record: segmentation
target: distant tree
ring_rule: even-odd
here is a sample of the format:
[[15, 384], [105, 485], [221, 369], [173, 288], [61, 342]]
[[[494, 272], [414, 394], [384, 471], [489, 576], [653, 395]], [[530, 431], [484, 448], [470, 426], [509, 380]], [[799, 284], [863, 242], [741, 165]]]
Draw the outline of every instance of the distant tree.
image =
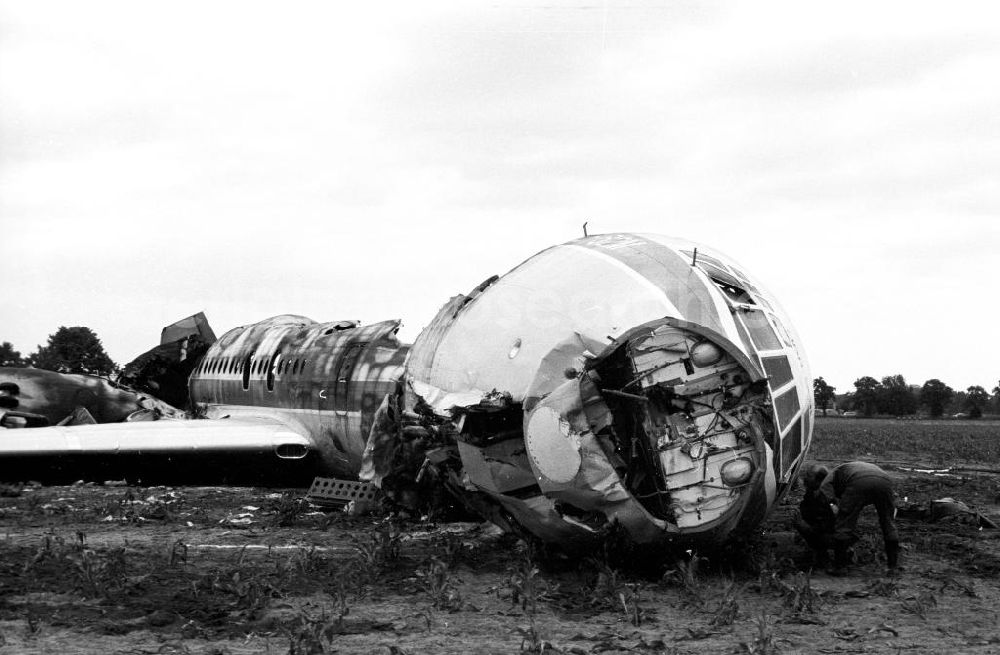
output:
[[874, 378], [867, 375], [856, 380], [854, 383], [856, 390], [854, 394], [854, 402], [856, 407], [860, 406], [863, 414], [870, 417], [875, 413], [881, 389], [881, 384]]
[[969, 417], [976, 419], [981, 418], [983, 413], [983, 409], [988, 404], [990, 397], [986, 390], [981, 386], [978, 385], [974, 386], [970, 386], [966, 391], [967, 396], [966, 401], [966, 406], [969, 411]]
[[967, 401], [968, 397], [966, 391], [956, 390], [951, 400], [946, 407], [945, 414], [954, 414], [967, 411]]
[[814, 397], [816, 406], [823, 410], [823, 415], [826, 416], [828, 406], [835, 398], [835, 388], [827, 383], [822, 376], [813, 380]]
[[882, 380], [878, 404], [879, 412], [897, 416], [915, 414], [917, 406], [917, 401], [902, 375], [885, 376]]
[[993, 399], [996, 413], [1000, 414], [1000, 381], [998, 381], [998, 385], [992, 389]]
[[48, 337], [48, 344], [39, 348], [37, 352], [32, 354], [29, 359], [30, 364], [38, 368], [67, 373], [86, 373], [98, 375], [110, 375], [117, 367], [106, 353], [100, 340], [89, 327], [61, 327]]
[[20, 352], [15, 350], [10, 342], [4, 342], [0, 345], [0, 366], [7, 367], [22, 367], [27, 364], [27, 360], [21, 356]]
[[920, 392], [920, 403], [928, 408], [929, 413], [933, 417], [940, 417], [954, 394], [954, 390], [949, 386], [938, 379], [932, 379], [925, 382]]

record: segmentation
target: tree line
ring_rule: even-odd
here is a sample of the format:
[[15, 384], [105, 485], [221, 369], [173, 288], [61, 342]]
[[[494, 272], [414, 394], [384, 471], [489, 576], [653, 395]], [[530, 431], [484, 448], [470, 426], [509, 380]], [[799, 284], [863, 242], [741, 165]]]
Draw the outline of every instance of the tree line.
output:
[[47, 344], [39, 347], [35, 352], [23, 357], [10, 342], [0, 342], [0, 366], [9, 367], [31, 367], [66, 373], [80, 373], [106, 376], [116, 372], [119, 368], [106, 353], [100, 340], [91, 328], [79, 326], [70, 327], [60, 326], [55, 333], [49, 335]]
[[956, 390], [937, 378], [928, 380], [921, 386], [908, 384], [903, 375], [884, 376], [881, 381], [869, 376], [860, 377], [854, 383], [854, 391], [836, 395], [836, 388], [830, 385], [820, 376], [813, 381], [814, 396], [817, 408], [825, 411], [834, 407], [842, 411], [854, 411], [866, 417], [877, 415], [905, 416], [925, 413], [931, 417], [962, 414], [970, 418], [979, 418], [988, 412], [1000, 414], [1000, 379], [990, 393], [980, 385], [969, 386], [965, 391]]

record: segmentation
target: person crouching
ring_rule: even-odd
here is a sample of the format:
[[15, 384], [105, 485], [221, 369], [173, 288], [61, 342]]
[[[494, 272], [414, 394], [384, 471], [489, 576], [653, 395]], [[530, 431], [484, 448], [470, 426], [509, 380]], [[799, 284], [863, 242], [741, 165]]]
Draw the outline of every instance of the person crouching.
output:
[[874, 505], [878, 515], [884, 542], [888, 568], [892, 574], [898, 570], [899, 538], [894, 521], [895, 510], [893, 483], [889, 475], [877, 465], [866, 462], [854, 461], [839, 465], [826, 475], [819, 486], [818, 492], [826, 502], [836, 504], [836, 511], [833, 533], [834, 562], [833, 569], [829, 571], [832, 575], [846, 575], [849, 563], [851, 546], [858, 540], [857, 523], [862, 510], [869, 505]]

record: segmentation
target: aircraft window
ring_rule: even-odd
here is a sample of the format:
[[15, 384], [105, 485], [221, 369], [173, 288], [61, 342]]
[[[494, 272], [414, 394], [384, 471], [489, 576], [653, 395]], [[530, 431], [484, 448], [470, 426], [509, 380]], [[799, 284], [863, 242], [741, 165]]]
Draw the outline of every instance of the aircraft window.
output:
[[249, 355], [247, 355], [243, 362], [242, 371], [242, 386], [244, 390], [248, 390], [251, 370], [252, 361], [252, 357]]
[[786, 329], [776, 315], [771, 316], [775, 328], [785, 345], [789, 347], [794, 347], [794, 343]]
[[780, 430], [788, 426], [799, 411], [800, 407], [797, 388], [793, 388], [774, 399], [774, 404]]
[[737, 321], [734, 316], [734, 323], [737, 329], [737, 331], [745, 348], [748, 353], [754, 353], [756, 349], [750, 338], [745, 326], [744, 326], [742, 321], [738, 320]]
[[279, 363], [281, 355], [279, 351], [272, 356], [269, 366], [267, 368], [267, 373], [266, 384], [268, 392], [273, 392], [275, 380], [275, 370]]
[[747, 276], [740, 270], [732, 266], [728, 266], [729, 270], [738, 278], [742, 281], [748, 283], [750, 282]]
[[796, 420], [792, 427], [782, 440], [781, 449], [781, 471], [783, 476], [789, 470], [802, 451], [802, 418]]
[[778, 338], [763, 312], [758, 310], [746, 310], [739, 313], [749, 332], [754, 343], [758, 350], [777, 350], [782, 348], [781, 344]]
[[762, 357], [761, 360], [769, 380], [768, 382], [772, 392], [784, 386], [793, 379], [793, 377], [788, 358], [784, 356], [777, 356], [775, 357]]
[[699, 261], [698, 265], [726, 295], [731, 301], [748, 304], [756, 303], [750, 295], [745, 289], [744, 284], [728, 272], [709, 263]]

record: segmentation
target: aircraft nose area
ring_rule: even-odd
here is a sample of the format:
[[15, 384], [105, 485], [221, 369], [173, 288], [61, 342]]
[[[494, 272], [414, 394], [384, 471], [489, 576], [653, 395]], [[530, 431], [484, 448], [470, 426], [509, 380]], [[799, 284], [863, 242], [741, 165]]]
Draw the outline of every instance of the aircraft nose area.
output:
[[461, 484], [500, 509], [491, 518], [499, 523], [516, 524], [544, 540], [564, 544], [600, 537], [612, 524], [623, 526], [634, 543], [721, 541], [758, 523], [787, 488], [809, 443], [811, 389], [805, 362], [785, 314], [757, 280], [720, 253], [685, 242], [646, 235], [619, 234], [589, 237], [543, 251], [509, 272], [446, 304], [413, 345], [406, 371], [407, 408], [424, 412], [425, 423], [446, 426], [461, 458]]
[[716, 342], [674, 319], [662, 319], [632, 330], [548, 393], [550, 376], [541, 371], [528, 397], [541, 399], [525, 405], [524, 443], [539, 489], [578, 525], [578, 516], [588, 516], [596, 529], [595, 516], [603, 516], [603, 522], [621, 524], [638, 544], [733, 530], [747, 502], [765, 490], [768, 439], [773, 433], [767, 384], [736, 347], [720, 338]]

